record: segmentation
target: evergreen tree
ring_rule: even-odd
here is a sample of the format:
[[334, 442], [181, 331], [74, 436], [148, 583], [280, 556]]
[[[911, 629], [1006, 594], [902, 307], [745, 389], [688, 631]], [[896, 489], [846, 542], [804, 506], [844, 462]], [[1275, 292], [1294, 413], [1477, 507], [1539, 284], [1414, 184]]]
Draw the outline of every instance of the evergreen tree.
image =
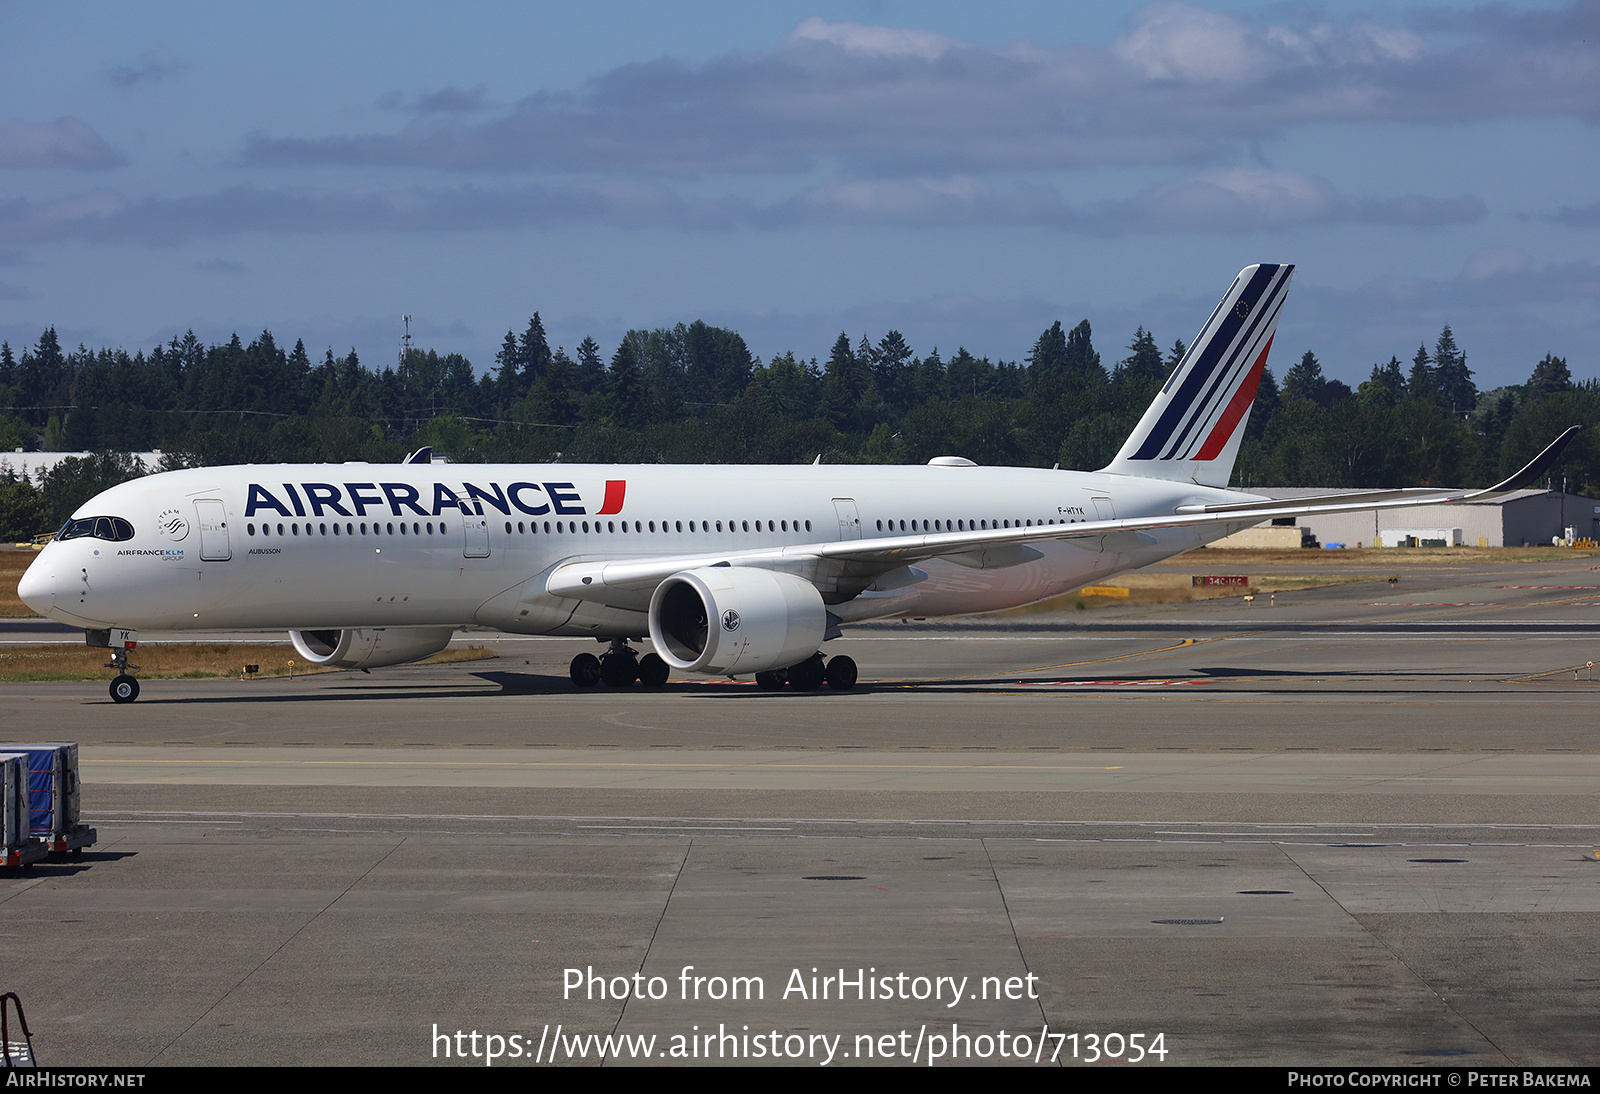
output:
[[514, 331], [509, 329], [495, 358], [497, 366], [493, 384], [493, 392], [498, 404], [503, 405], [519, 397], [524, 390], [519, 380], [522, 364], [521, 350]]
[[1418, 351], [1414, 356], [1407, 384], [1407, 394], [1410, 398], [1430, 403], [1438, 403], [1439, 395], [1429, 357], [1424, 344], [1419, 344]]
[[1056, 376], [1065, 370], [1067, 358], [1067, 337], [1058, 319], [1038, 338], [1027, 359], [1036, 386], [1043, 380]]
[[535, 312], [530, 319], [529, 324], [518, 345], [518, 390], [514, 393], [514, 397], [524, 394], [528, 386], [547, 373], [552, 356], [539, 313]]
[[1466, 356], [1457, 348], [1450, 326], [1446, 324], [1439, 335], [1433, 357], [1433, 370], [1434, 382], [1443, 406], [1456, 414], [1470, 413], [1477, 405], [1477, 392], [1466, 364]]
[[1327, 384], [1319, 362], [1311, 350], [1307, 350], [1299, 362], [1288, 370], [1285, 377], [1282, 394], [1285, 401], [1304, 399], [1319, 404], [1323, 401]]
[[1161, 352], [1152, 335], [1141, 326], [1137, 329], [1133, 342], [1129, 345], [1130, 356], [1118, 362], [1113, 374], [1113, 382], [1136, 382], [1165, 379], [1165, 372]]
[[1526, 386], [1526, 391], [1530, 401], [1572, 389], [1571, 376], [1565, 359], [1547, 353], [1543, 359], [1537, 364]]
[[627, 429], [636, 429], [645, 425], [647, 409], [643, 378], [635, 339], [624, 337], [614, 355], [606, 379], [606, 393], [611, 418], [617, 425]]
[[1371, 380], [1381, 384], [1389, 389], [1395, 398], [1403, 397], [1406, 389], [1406, 382], [1401, 364], [1396, 356], [1391, 356], [1391, 360], [1382, 366], [1374, 365]]
[[1093, 349], [1091, 327], [1088, 320], [1083, 320], [1067, 335], [1065, 349], [1065, 365], [1067, 369], [1078, 374], [1086, 380], [1105, 382], [1105, 372], [1101, 364], [1100, 354]]
[[903, 414], [916, 403], [913, 379], [912, 351], [899, 331], [891, 330], [879, 342], [874, 351], [874, 378], [878, 391], [895, 414]]
[[604, 383], [605, 372], [600, 348], [593, 338], [586, 336], [577, 348], [577, 379], [579, 391], [586, 395], [596, 393]]
[[870, 379], [868, 368], [857, 356], [851, 346], [847, 335], [841, 332], [835, 343], [824, 372], [821, 387], [821, 411], [824, 417], [837, 428], [845, 429], [854, 421], [860, 424], [860, 413]]

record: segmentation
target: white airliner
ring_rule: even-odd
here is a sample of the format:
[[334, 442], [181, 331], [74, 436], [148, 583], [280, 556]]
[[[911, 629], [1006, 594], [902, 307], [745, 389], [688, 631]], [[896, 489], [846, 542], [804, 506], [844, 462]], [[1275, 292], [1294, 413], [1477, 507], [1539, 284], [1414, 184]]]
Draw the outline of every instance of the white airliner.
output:
[[[1242, 270], [1114, 460], [1099, 472], [981, 467], [959, 457], [938, 457], [925, 466], [458, 465], [429, 462], [426, 451], [404, 464], [241, 466], [167, 472], [118, 485], [83, 505], [23, 575], [18, 595], [39, 614], [86, 629], [88, 642], [112, 649], [112, 699], [130, 703], [140, 690], [126, 659], [140, 629], [287, 628], [298, 652], [314, 664], [365, 669], [419, 660], [445, 648], [457, 626], [473, 624], [512, 633], [595, 637], [610, 648], [573, 659], [570, 676], [579, 686], [663, 685], [671, 672], [755, 677], [764, 688], [851, 688], [857, 679], [854, 661], [818, 649], [849, 623], [880, 617], [957, 615], [1023, 606], [1177, 554], [1270, 518], [1491, 497], [1538, 478], [1575, 431], [1571, 429], [1507, 482], [1478, 492], [1384, 491], [1281, 502], [1225, 489], [1294, 267], [1262, 263]], [[641, 658], [627, 643], [647, 637], [655, 650]]]

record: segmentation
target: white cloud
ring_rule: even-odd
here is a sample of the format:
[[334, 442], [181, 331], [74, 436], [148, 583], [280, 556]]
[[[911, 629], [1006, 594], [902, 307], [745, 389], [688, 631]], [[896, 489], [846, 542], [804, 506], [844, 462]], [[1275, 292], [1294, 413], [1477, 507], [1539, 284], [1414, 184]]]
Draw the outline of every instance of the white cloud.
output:
[[125, 162], [122, 156], [81, 120], [67, 115], [49, 123], [36, 124], [21, 122], [0, 125], [0, 169], [100, 169], [120, 166]]
[[667, 60], [615, 68], [575, 93], [534, 93], [492, 118], [437, 115], [394, 132], [326, 138], [251, 137], [243, 155], [247, 165], [410, 165], [466, 171], [624, 172], [670, 175], [804, 173], [832, 163], [861, 176], [927, 177], [1014, 170], [1057, 170], [1108, 164], [1217, 163], [1236, 159], [1247, 143], [1273, 139], [1298, 126], [1330, 122], [1447, 121], [1524, 116], [1600, 118], [1600, 0], [1581, 0], [1562, 12], [1506, 13], [1451, 22], [1433, 36], [1363, 20], [1287, 25], [1236, 18], [1180, 3], [1144, 8], [1131, 31], [1109, 47], [1016, 45], [989, 47], [925, 31], [808, 19], [771, 50], [726, 55], [694, 67]]
[[1135, 30], [1112, 44], [1112, 54], [1151, 80], [1249, 82], [1258, 78], [1271, 59], [1263, 49], [1263, 37], [1235, 19], [1178, 3], [1163, 3], [1142, 10]]
[[938, 33], [921, 30], [861, 25], [853, 22], [830, 23], [814, 15], [801, 22], [790, 34], [791, 42], [819, 42], [834, 45], [848, 52], [863, 55], [890, 57], [910, 57], [928, 61], [936, 60], [958, 45], [956, 41]]

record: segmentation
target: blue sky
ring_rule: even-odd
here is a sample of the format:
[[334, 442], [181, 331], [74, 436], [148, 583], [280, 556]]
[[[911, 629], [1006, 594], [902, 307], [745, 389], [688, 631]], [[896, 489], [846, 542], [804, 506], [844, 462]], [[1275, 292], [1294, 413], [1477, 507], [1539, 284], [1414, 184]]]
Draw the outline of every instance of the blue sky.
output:
[[1192, 336], [1235, 271], [1254, 260], [1296, 262], [1296, 286], [1279, 330], [1275, 371], [1312, 347], [1330, 375], [1356, 382], [1390, 353], [1405, 359], [1449, 321], [1482, 388], [1523, 380], [1545, 351], [1566, 355], [1576, 377], [1600, 374], [1600, 143], [1600, 2], [1417, 5], [1400, 3], [916, 4], [884, 3], [295, 4], [0, 4], [0, 335], [18, 349], [53, 324], [67, 343], [145, 348], [190, 328], [209, 341], [262, 330], [379, 365], [395, 355], [401, 312], [413, 314], [421, 342], [488, 366], [503, 334], [539, 310], [553, 341], [571, 347], [590, 333], [609, 351], [624, 330], [702, 319], [740, 329], [758, 355], [824, 356], [840, 329], [875, 339], [898, 328], [914, 348], [1019, 359], [1050, 321], [1089, 318], [1108, 364], [1144, 323], [1164, 346]]

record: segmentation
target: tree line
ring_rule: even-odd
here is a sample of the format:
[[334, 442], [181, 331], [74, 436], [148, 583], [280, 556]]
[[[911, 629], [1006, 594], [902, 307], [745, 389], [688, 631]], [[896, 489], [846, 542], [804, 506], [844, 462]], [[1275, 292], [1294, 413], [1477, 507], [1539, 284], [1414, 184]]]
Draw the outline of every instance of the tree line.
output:
[[[123, 453], [161, 449], [164, 468], [232, 463], [394, 461], [426, 444], [460, 462], [765, 463], [920, 463], [937, 454], [959, 454], [984, 464], [1096, 468], [1110, 461], [1185, 350], [1181, 339], [1165, 351], [1142, 325], [1109, 369], [1094, 346], [1090, 323], [1051, 324], [1022, 362], [994, 361], [959, 348], [947, 358], [935, 347], [920, 357], [899, 331], [853, 341], [842, 332], [825, 358], [755, 357], [737, 332], [701, 322], [627, 333], [608, 359], [593, 338], [552, 350], [537, 312], [522, 332], [508, 331], [492, 367], [480, 374], [463, 355], [411, 348], [382, 369], [367, 368], [354, 352], [313, 362], [302, 340], [286, 351], [267, 330], [250, 343], [203, 344], [192, 332], [148, 351], [62, 349], [53, 327], [19, 353], [0, 342], [0, 449], [96, 452], [92, 459], [66, 461], [34, 481], [0, 473], [0, 537], [11, 539], [54, 528], [97, 491], [140, 472]], [[1375, 366], [1358, 388], [1327, 377], [1309, 349], [1278, 381], [1264, 372], [1235, 468], [1234, 486], [1486, 486], [1514, 470], [1569, 424], [1586, 427], [1566, 455], [1563, 470], [1574, 493], [1600, 491], [1600, 381], [1573, 381], [1565, 359], [1546, 353], [1523, 383], [1481, 393], [1448, 325], [1429, 348]]]

